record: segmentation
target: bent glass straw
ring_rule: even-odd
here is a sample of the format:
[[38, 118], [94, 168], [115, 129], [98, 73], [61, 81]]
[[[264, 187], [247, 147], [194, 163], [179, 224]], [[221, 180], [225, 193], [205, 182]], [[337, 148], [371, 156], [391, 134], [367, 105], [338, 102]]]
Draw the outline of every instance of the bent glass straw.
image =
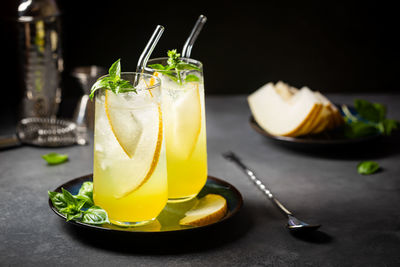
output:
[[203, 15], [200, 15], [191, 33], [185, 43], [182, 50], [182, 54], [181, 57], [184, 58], [189, 58], [191, 53], [192, 48], [199, 34], [207, 20], [207, 17]]
[[141, 54], [137, 64], [136, 73], [137, 73], [135, 77], [134, 86], [137, 86], [138, 82], [137, 75], [143, 70], [146, 65], [149, 58], [164, 31], [164, 27], [160, 25], [157, 25], [157, 26], [146, 46]]

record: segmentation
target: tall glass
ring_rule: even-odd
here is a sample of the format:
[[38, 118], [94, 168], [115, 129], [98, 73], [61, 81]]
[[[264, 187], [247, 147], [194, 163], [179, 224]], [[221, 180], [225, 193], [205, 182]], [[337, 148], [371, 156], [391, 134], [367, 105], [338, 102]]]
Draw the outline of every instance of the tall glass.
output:
[[[164, 207], [167, 201], [167, 174], [163, 127], [164, 123], [162, 117], [160, 79], [148, 74], [138, 74], [139, 80], [137, 93], [133, 92], [116, 94], [109, 90], [99, 90], [95, 98], [95, 128], [94, 151], [94, 170], [93, 174], [94, 192], [93, 196], [95, 204], [106, 210], [112, 223], [123, 226], [129, 226], [142, 225], [155, 219]], [[136, 73], [122, 73], [121, 78], [133, 82]]]
[[[164, 117], [165, 118], [167, 167], [168, 175], [168, 202], [181, 202], [191, 199], [196, 196], [205, 184], [207, 179], [207, 160], [206, 137], [206, 131], [204, 95], [203, 67], [201, 62], [191, 59], [185, 58], [181, 58], [182, 61], [195, 65], [198, 69], [164, 72], [147, 69], [162, 79], [162, 97]], [[157, 64], [167, 65], [168, 58], [156, 58], [148, 61], [148, 65]]]

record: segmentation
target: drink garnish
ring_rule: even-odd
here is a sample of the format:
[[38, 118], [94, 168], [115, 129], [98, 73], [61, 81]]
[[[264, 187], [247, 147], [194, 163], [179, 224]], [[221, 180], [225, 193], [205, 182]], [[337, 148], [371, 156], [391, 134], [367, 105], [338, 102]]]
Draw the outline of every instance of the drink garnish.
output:
[[133, 85], [130, 81], [122, 79], [121, 78], [121, 70], [120, 59], [119, 59], [113, 63], [109, 70], [109, 75], [104, 77], [99, 78], [93, 85], [91, 89], [91, 91], [90, 98], [93, 99], [95, 92], [99, 89], [103, 89], [110, 90], [114, 93], [116, 94], [120, 93], [133, 92], [137, 92], [136, 87], [135, 89]]
[[180, 53], [177, 53], [177, 49], [168, 50], [167, 54], [168, 56], [167, 65], [157, 64], [153, 64], [147, 65], [151, 68], [170, 78], [172, 80], [181, 85], [185, 82], [197, 82], [201, 79], [199, 77], [193, 74], [188, 74], [183, 80], [182, 77], [181, 72], [187, 70], [195, 70], [199, 71], [200, 70], [196, 65], [189, 63], [184, 62], [180, 57]]

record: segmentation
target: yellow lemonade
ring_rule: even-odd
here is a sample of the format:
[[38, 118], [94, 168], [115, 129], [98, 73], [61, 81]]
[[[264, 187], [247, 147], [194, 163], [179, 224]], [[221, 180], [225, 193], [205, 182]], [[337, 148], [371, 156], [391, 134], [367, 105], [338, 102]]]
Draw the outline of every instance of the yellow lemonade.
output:
[[[168, 184], [169, 189], [168, 196], [170, 202], [188, 200], [196, 196], [205, 184], [207, 177], [207, 160], [206, 137], [205, 111], [204, 108], [204, 87], [196, 83], [192, 83], [182, 88], [174, 88], [162, 89], [169, 92], [163, 94], [163, 102], [165, 115], [166, 129], [166, 145]], [[172, 99], [173, 94], [176, 98]]]
[[[168, 182], [168, 202], [177, 202], [186, 201], [193, 198], [198, 194], [205, 184], [207, 179], [207, 163], [206, 130], [205, 111], [204, 88], [202, 66], [200, 62], [190, 59], [182, 59], [182, 62], [190, 64], [195, 67], [187, 70], [179, 70], [179, 75], [173, 77], [178, 71], [170, 72], [156, 71], [155, 74], [162, 79], [162, 100], [165, 128]], [[166, 65], [167, 58], [151, 59], [148, 65], [157, 64]]]
[[[95, 112], [94, 168], [93, 177], [93, 196], [95, 204], [106, 210], [111, 223], [123, 226], [141, 225], [154, 220], [164, 207], [167, 201], [168, 194], [166, 161], [164, 139], [164, 123], [162, 118], [160, 86], [159, 82], [148, 89], [148, 85], [152, 83], [150, 75], [142, 74], [142, 79], [138, 86], [137, 92], [121, 93], [116, 94], [108, 90], [102, 91], [96, 95]], [[123, 73], [122, 78], [128, 80], [134, 79], [134, 73]]]

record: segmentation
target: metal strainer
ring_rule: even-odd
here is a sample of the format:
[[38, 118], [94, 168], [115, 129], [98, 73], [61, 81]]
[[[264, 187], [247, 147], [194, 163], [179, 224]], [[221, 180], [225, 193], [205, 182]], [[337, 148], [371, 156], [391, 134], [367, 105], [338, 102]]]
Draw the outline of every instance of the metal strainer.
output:
[[24, 144], [45, 147], [56, 147], [73, 145], [77, 142], [76, 133], [76, 124], [72, 122], [64, 120], [48, 118], [25, 118], [19, 122], [16, 128], [16, 134], [9, 136], [0, 137], [0, 149], [3, 149], [18, 146]]

